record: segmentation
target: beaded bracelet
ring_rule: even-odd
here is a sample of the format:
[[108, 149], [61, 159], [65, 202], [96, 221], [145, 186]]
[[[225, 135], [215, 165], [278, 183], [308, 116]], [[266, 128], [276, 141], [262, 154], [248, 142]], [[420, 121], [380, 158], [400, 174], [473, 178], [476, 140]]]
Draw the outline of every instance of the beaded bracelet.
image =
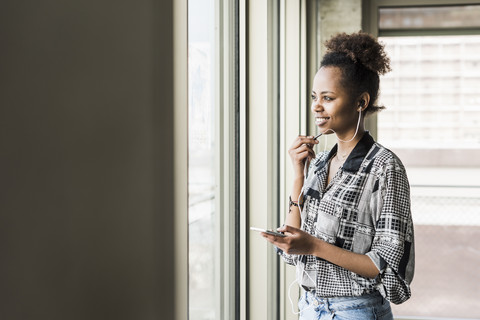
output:
[[292, 206], [298, 207], [300, 209], [302, 208], [302, 204], [298, 203], [298, 201], [293, 201], [291, 198], [291, 196], [289, 196], [289, 211], [288, 211], [290, 214]]
[[291, 196], [289, 196], [289, 207], [293, 206], [291, 205], [298, 207], [299, 207], [298, 201], [293, 201], [291, 198]]

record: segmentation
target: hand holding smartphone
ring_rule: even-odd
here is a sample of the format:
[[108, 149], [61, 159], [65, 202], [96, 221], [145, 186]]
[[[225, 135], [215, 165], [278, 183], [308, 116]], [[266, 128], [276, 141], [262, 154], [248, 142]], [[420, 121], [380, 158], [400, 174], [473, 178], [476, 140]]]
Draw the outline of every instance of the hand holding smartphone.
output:
[[271, 230], [263, 229], [262, 228], [250, 227], [250, 230], [254, 231], [263, 232], [272, 235], [280, 237], [285, 237], [288, 236], [282, 233]]

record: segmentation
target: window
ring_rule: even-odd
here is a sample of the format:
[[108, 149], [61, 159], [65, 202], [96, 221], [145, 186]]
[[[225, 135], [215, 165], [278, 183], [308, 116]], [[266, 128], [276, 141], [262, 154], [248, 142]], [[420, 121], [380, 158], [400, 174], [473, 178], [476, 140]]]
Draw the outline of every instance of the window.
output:
[[235, 242], [238, 233], [235, 228], [235, 220], [237, 216], [235, 187], [237, 162], [235, 158], [235, 109], [237, 105], [234, 100], [235, 66], [234, 30], [236, 18], [233, 4], [229, 1], [201, 0], [188, 0], [188, 124], [188, 164], [189, 224], [188, 228], [189, 240], [189, 320], [208, 320], [235, 319], [238, 303], [238, 286], [234, 285], [238, 272]]
[[188, 63], [189, 87], [188, 97], [189, 103], [189, 208], [189, 320], [215, 320], [215, 309], [215, 266], [217, 262], [215, 239], [215, 216], [216, 212], [215, 203], [216, 192], [215, 147], [217, 142], [215, 135], [215, 54], [214, 11], [213, 0], [190, 0], [189, 5], [189, 28]]
[[[412, 213], [415, 225], [416, 247], [416, 272], [412, 287], [412, 298], [403, 305], [392, 307], [396, 316], [443, 318], [478, 318], [480, 314], [476, 305], [479, 277], [475, 270], [479, 263], [478, 256], [472, 253], [480, 236], [480, 162], [480, 91], [480, 59], [474, 50], [480, 48], [480, 6], [476, 4], [461, 6], [409, 7], [380, 7], [378, 11], [378, 31], [380, 40], [386, 44], [386, 49], [391, 59], [393, 71], [382, 78], [380, 103], [388, 108], [378, 115], [378, 140], [399, 155], [406, 167], [411, 185]], [[455, 304], [463, 307], [452, 309]]]

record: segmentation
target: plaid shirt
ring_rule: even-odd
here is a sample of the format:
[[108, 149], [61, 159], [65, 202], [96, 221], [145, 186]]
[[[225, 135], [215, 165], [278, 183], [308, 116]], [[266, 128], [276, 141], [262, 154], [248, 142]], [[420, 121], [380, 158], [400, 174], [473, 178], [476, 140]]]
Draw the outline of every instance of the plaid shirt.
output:
[[399, 159], [390, 151], [374, 141], [367, 131], [327, 187], [328, 169], [330, 160], [336, 154], [337, 145], [329, 152], [320, 153], [311, 164], [303, 189], [302, 229], [314, 236], [344, 249], [369, 256], [381, 273], [374, 279], [366, 278], [317, 257], [309, 255], [288, 255], [277, 249], [286, 262], [297, 266], [297, 277], [303, 287], [321, 297], [359, 296], [377, 291], [396, 305], [405, 301], [411, 296], [410, 287], [414, 272], [414, 235], [410, 207], [409, 185], [404, 167]]

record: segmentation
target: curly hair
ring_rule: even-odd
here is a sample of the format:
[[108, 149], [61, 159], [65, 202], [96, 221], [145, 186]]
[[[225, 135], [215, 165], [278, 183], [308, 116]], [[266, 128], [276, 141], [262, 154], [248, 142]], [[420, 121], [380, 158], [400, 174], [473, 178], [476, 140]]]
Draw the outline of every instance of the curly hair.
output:
[[379, 76], [391, 71], [390, 60], [384, 50], [384, 46], [380, 43], [372, 36], [366, 33], [361, 31], [351, 34], [341, 33], [334, 36], [329, 40], [325, 42], [327, 51], [321, 62], [321, 67], [336, 66], [342, 71], [342, 83], [351, 93], [353, 97], [357, 97], [364, 92], [368, 92], [370, 96], [369, 104], [365, 110], [366, 113], [373, 113], [383, 109], [386, 107], [376, 105], [379, 92]]

